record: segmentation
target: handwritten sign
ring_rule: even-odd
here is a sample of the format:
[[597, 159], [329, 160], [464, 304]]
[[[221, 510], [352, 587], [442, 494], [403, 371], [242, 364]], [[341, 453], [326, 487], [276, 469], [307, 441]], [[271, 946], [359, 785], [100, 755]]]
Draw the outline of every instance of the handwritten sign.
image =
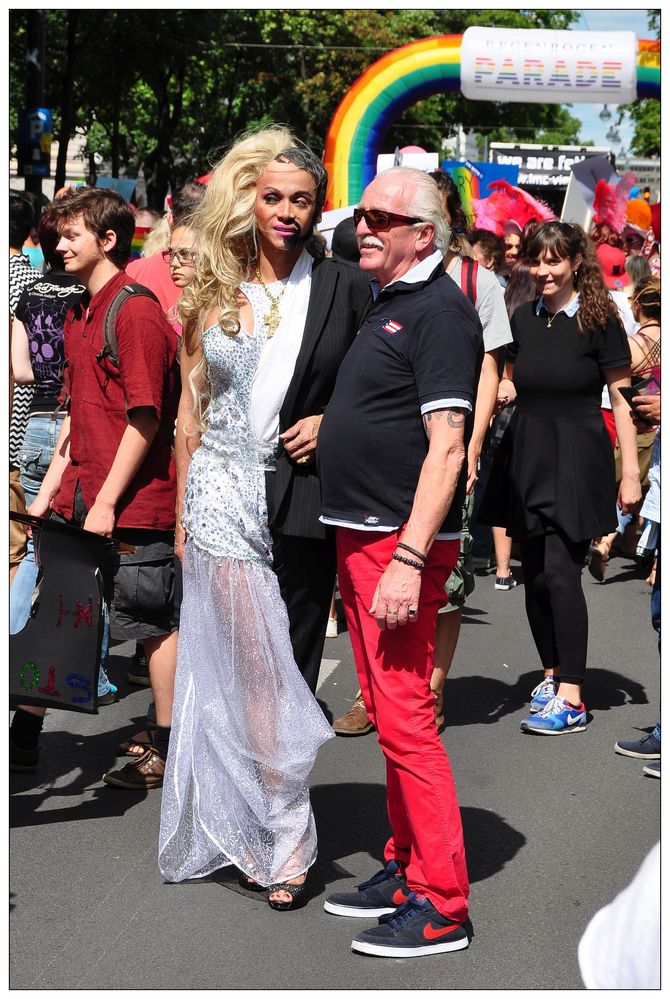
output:
[[462, 207], [470, 224], [474, 222], [474, 214], [473, 199], [478, 199], [487, 196], [489, 184], [496, 180], [505, 180], [512, 185], [516, 185], [518, 180], [518, 166], [478, 162], [444, 160], [441, 165], [443, 169], [449, 172], [458, 190]]
[[37, 558], [40, 570], [30, 618], [23, 629], [10, 637], [10, 705], [29, 704], [78, 711], [97, 713], [96, 699], [103, 629], [104, 574], [112, 569], [115, 544], [112, 540], [57, 522], [10, 515], [12, 519], [29, 520], [33, 524]]

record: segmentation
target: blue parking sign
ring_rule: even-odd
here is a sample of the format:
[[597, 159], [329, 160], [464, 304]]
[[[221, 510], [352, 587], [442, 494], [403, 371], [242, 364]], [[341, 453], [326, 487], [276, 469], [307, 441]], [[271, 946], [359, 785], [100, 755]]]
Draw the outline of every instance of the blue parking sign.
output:
[[19, 130], [17, 154], [18, 164], [18, 175], [25, 176], [50, 177], [51, 146], [53, 135], [53, 120], [51, 110], [46, 108], [22, 108], [19, 112]]

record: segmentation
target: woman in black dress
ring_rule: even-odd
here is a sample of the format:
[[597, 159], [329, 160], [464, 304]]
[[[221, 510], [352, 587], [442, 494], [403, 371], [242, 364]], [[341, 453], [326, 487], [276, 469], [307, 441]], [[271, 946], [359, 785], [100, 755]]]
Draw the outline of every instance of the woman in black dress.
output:
[[[615, 306], [606, 289], [592, 244], [579, 226], [560, 222], [541, 223], [528, 240], [526, 250], [541, 298], [521, 306], [511, 319], [514, 342], [509, 349], [505, 375], [514, 382], [517, 394], [516, 412], [497, 453], [479, 519], [504, 528], [519, 544], [524, 575], [527, 618], [544, 668], [544, 678], [531, 694], [530, 716], [521, 722], [522, 731], [551, 735], [580, 731], [586, 727], [586, 711], [581, 694], [587, 657], [588, 616], [580, 579], [591, 538], [606, 534], [616, 526], [615, 501], [623, 513], [635, 510], [641, 499], [635, 428], [628, 407], [617, 389], [630, 385], [631, 354]], [[623, 473], [617, 498], [612, 447], [599, 407], [603, 383], [609, 387], [622, 455]]]

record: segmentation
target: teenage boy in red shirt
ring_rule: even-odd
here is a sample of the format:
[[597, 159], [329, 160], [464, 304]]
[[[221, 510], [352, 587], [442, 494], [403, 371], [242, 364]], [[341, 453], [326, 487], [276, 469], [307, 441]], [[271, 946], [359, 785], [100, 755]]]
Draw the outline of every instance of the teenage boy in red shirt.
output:
[[87, 291], [66, 321], [64, 343], [66, 362], [64, 390], [68, 409], [54, 457], [30, 512], [41, 517], [50, 513], [100, 535], [115, 537], [136, 551], [120, 555], [110, 610], [110, 630], [114, 639], [142, 641], [148, 662], [157, 719], [155, 743], [140, 757], [119, 770], [102, 776], [109, 785], [142, 790], [161, 786], [170, 732], [177, 639], [173, 555], [176, 483], [172, 446], [179, 390], [176, 361], [177, 339], [156, 301], [143, 295], [126, 300], [115, 323], [119, 362], [101, 354], [105, 345], [103, 329], [104, 317], [117, 292], [129, 281], [123, 269], [130, 253], [135, 217], [118, 193], [102, 189], [86, 189], [55, 202], [61, 238], [56, 250], [62, 254], [65, 272], [78, 276]]

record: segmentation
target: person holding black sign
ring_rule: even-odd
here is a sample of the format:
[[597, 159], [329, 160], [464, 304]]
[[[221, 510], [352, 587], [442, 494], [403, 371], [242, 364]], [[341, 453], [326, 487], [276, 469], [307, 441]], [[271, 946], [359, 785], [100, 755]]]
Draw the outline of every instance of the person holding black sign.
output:
[[53, 204], [61, 240], [57, 246], [66, 273], [77, 277], [87, 291], [65, 321], [64, 349], [67, 362], [62, 400], [67, 409], [53, 458], [28, 513], [38, 516], [53, 515], [93, 533], [123, 541], [126, 548], [114, 577], [114, 593], [109, 610], [112, 638], [141, 640], [148, 659], [157, 716], [155, 742], [141, 757], [119, 770], [102, 776], [110, 786], [141, 790], [161, 787], [170, 729], [177, 636], [173, 559], [176, 483], [172, 444], [178, 397], [177, 338], [150, 292], [123, 303], [114, 325], [115, 350], [105, 338], [105, 317], [128, 279], [123, 268], [129, 257], [135, 217], [123, 199], [111, 190], [84, 189]]

